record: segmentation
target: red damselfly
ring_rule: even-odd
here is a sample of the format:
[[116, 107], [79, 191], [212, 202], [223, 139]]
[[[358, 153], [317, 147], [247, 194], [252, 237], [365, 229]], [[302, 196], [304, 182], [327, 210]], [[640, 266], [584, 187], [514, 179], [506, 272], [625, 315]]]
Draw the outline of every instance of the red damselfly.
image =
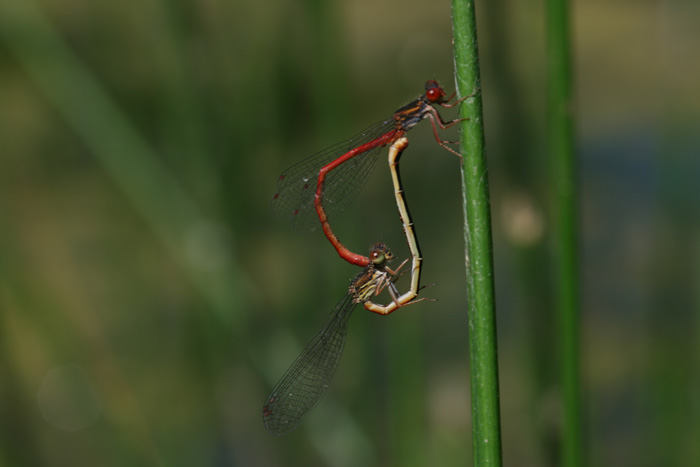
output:
[[320, 223], [326, 236], [342, 258], [353, 264], [364, 267], [370, 264], [370, 258], [352, 252], [342, 244], [331, 230], [328, 217], [343, 210], [365, 182], [375, 163], [379, 149], [394, 142], [425, 118], [430, 118], [435, 138], [442, 147], [459, 156], [457, 152], [446, 145], [452, 142], [440, 138], [438, 128], [447, 129], [462, 119], [444, 121], [437, 110], [436, 106], [451, 108], [470, 96], [469, 95], [450, 104], [455, 94], [447, 98], [444, 90], [436, 80], [426, 82], [424, 94], [414, 101], [398, 109], [390, 119], [377, 123], [356, 136], [318, 153], [288, 169], [278, 179], [277, 190], [270, 205], [274, 213], [281, 217], [290, 217], [296, 230], [306, 231], [315, 229]]

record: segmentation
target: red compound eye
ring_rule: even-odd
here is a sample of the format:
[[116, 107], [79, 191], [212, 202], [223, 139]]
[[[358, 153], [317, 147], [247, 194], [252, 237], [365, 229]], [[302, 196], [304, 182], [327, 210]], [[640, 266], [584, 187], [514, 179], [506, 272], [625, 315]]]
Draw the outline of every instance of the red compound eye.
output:
[[426, 83], [425, 87], [426, 91], [426, 98], [432, 103], [437, 103], [442, 102], [446, 94], [444, 90], [440, 87], [438, 82], [434, 80], [431, 80]]

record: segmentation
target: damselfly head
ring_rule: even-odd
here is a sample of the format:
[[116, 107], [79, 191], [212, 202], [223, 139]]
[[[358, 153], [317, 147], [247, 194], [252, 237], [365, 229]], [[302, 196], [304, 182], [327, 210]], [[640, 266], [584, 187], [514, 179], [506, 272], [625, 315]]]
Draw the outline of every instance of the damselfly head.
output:
[[425, 85], [425, 95], [430, 103], [439, 103], [443, 102], [445, 97], [446, 97], [446, 93], [436, 80], [428, 80]]
[[374, 266], [379, 266], [383, 265], [387, 261], [391, 260], [395, 257], [383, 243], [376, 243], [369, 255], [370, 260]]

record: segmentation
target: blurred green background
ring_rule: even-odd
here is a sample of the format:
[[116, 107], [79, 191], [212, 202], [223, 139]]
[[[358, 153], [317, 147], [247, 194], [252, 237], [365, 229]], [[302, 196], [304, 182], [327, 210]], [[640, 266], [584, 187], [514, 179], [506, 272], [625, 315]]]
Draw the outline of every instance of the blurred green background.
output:
[[[415, 129], [401, 169], [424, 258], [425, 295], [436, 298], [382, 318], [357, 309], [351, 321], [346, 351], [329, 393], [298, 430], [280, 439], [264, 431], [260, 410], [271, 388], [343, 295], [357, 270], [339, 260], [320, 232], [300, 236], [267, 209], [279, 174], [289, 166], [387, 116], [420, 93], [425, 80], [436, 78], [453, 91], [450, 4], [411, 1], [297, 2], [92, 2], [84, 0], [0, 0], [0, 466], [107, 465], [376, 466], [469, 465], [471, 460], [466, 299], [458, 160], [435, 144], [426, 123]], [[591, 465], [699, 465], [700, 323], [700, 231], [697, 186], [700, 179], [699, 3], [681, 0], [632, 2], [595, 0], [574, 4], [576, 110], [580, 152], [583, 358], [585, 445]], [[559, 415], [549, 272], [549, 195], [545, 129], [544, 5], [537, 2], [494, 1], [477, 5], [493, 215], [501, 373], [504, 461], [514, 466], [556, 465]], [[333, 225], [343, 241], [360, 253], [382, 239], [401, 257], [408, 255], [393, 200], [388, 170], [381, 161], [361, 195]]]

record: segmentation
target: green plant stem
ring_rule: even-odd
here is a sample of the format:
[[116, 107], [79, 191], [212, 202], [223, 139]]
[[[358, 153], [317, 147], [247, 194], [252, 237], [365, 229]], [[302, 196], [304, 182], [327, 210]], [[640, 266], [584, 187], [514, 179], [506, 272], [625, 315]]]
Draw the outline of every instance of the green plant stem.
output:
[[579, 313], [577, 222], [574, 138], [572, 112], [571, 55], [568, 0], [548, 0], [548, 51], [549, 61], [548, 72], [549, 106], [548, 110], [549, 132], [549, 148], [553, 179], [551, 185], [554, 189], [556, 238], [554, 273], [556, 288], [556, 312], [558, 316], [559, 353], [561, 360], [560, 373], [563, 407], [563, 428], [560, 466], [573, 467], [582, 465], [580, 400]]
[[471, 376], [474, 460], [474, 466], [501, 466], [501, 449], [496, 325], [488, 177], [486, 163], [480, 83], [475, 9], [473, 1], [452, 0], [457, 90], [460, 96], [473, 95], [460, 106], [460, 117], [469, 119], [461, 123], [461, 152], [463, 159], [462, 181], [465, 224], [466, 264], [469, 313]]

